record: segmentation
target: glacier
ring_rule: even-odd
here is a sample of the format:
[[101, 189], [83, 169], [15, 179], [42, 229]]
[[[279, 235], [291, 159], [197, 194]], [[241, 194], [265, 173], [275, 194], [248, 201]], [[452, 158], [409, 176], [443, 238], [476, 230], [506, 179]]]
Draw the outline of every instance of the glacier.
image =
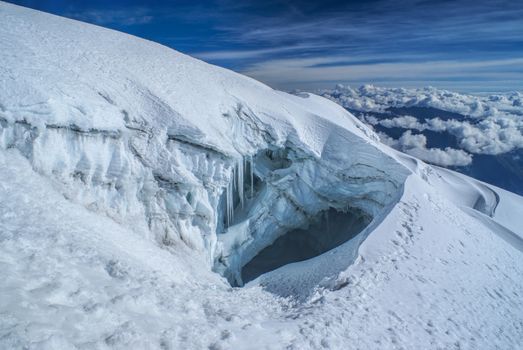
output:
[[152, 42], [91, 25], [0, 2], [0, 250], [4, 281], [0, 288], [0, 346], [7, 348], [155, 348], [164, 349], [187, 348], [346, 348], [349, 343], [359, 347], [447, 348], [512, 347], [521, 346], [523, 197], [445, 169], [439, 168], [387, 147], [372, 130], [340, 106], [315, 94], [279, 92], [257, 81], [195, 59]]

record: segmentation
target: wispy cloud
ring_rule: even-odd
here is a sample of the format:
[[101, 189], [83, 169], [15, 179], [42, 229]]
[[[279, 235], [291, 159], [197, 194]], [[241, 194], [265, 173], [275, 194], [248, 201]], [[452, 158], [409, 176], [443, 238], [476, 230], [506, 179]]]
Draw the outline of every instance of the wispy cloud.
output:
[[416, 82], [428, 85], [440, 80], [493, 81], [499, 81], [506, 83], [512, 81], [518, 83], [523, 80], [523, 72], [520, 68], [523, 64], [523, 58], [495, 60], [475, 61], [437, 61], [358, 64], [352, 64], [344, 58], [319, 57], [300, 59], [286, 59], [270, 60], [253, 64], [241, 72], [262, 81], [268, 81], [277, 86], [283, 88], [294, 86], [310, 86], [315, 84], [325, 86], [337, 82], [370, 82], [374, 83], [391, 82], [401, 85], [402, 82]]
[[271, 55], [276, 54], [294, 51], [295, 47], [281, 47], [277, 48], [257, 49], [220, 50], [213, 51], [195, 52], [191, 54], [198, 58], [205, 60], [236, 60], [254, 58], [266, 57]]
[[[248, 13], [236, 18], [234, 13], [229, 13], [230, 19], [215, 28], [221, 33], [219, 39], [231, 44], [224, 50], [214, 48], [204, 52], [193, 52], [198, 57], [220, 64], [227, 60], [228, 66], [279, 88], [316, 87], [339, 81], [408, 84], [424, 85], [445, 82], [445, 86], [458, 85], [466, 89], [479, 84], [493, 82], [497, 85], [505, 84], [510, 88], [521, 87], [521, 59], [523, 55], [523, 40], [519, 34], [523, 29], [523, 5], [506, 1], [488, 2], [463, 0], [444, 2], [431, 2], [415, 0], [399, 2], [391, 1], [379, 1], [361, 4], [352, 2], [332, 8], [309, 13], [298, 10], [282, 16], [266, 16], [262, 14]], [[290, 1], [299, 9], [300, 2]]]
[[504, 83], [512, 88], [523, 89], [520, 62], [510, 65], [510, 59], [523, 58], [523, 2], [510, 0], [485, 1], [481, 0], [430, 1], [424, 0], [375, 0], [371, 1], [351, 0], [267, 0], [263, 1], [205, 0], [196, 2], [180, 1], [115, 0], [108, 3], [95, 1], [87, 3], [75, 2], [68, 5], [49, 5], [55, 13], [124, 31], [156, 41], [208, 61], [248, 74], [273, 86], [284, 89], [323, 87], [335, 82], [372, 83], [416, 86], [428, 84], [464, 90], [474, 89], [481, 84], [492, 90]]
[[83, 21], [100, 25], [104, 25], [117, 24], [125, 26], [129, 26], [149, 23], [153, 21], [154, 17], [149, 9], [139, 7], [141, 8], [134, 8], [110, 10], [111, 9], [97, 10], [85, 10], [83, 11], [66, 13], [66, 17], [74, 18]]

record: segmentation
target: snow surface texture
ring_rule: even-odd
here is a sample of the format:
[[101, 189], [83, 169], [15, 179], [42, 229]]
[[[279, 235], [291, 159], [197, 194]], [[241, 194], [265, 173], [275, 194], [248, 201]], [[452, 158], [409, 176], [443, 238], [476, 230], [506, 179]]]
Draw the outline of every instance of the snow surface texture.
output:
[[[377, 135], [338, 105], [312, 94], [291, 95], [153, 43], [116, 32], [0, 2], [0, 260], [3, 280], [0, 286], [0, 348], [193, 349], [357, 348], [516, 348], [523, 345], [522, 256], [523, 198], [447, 170], [432, 167], [380, 144]], [[229, 285], [243, 285], [242, 268], [272, 243], [292, 232], [304, 232], [331, 249], [315, 257], [262, 274], [240, 289]], [[314, 231], [324, 214], [334, 212], [331, 227], [366, 225], [346, 238]]]

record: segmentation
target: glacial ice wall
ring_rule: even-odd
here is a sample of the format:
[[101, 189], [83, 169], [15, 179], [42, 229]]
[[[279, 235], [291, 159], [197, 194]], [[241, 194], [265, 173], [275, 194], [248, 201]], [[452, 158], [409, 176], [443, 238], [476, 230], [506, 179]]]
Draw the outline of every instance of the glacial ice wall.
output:
[[50, 179], [67, 198], [92, 210], [103, 214], [170, 249], [189, 247], [205, 258], [209, 266], [226, 277], [233, 284], [242, 285], [241, 269], [261, 251], [291, 230], [307, 228], [312, 221], [328, 209], [340, 212], [359, 211], [370, 221], [395, 199], [410, 171], [398, 162], [393, 151], [382, 146], [375, 134], [339, 105], [313, 94], [294, 95], [274, 90], [252, 79], [192, 58], [158, 44], [106, 29], [0, 3], [0, 148], [16, 149], [28, 159], [35, 170]]
[[[181, 135], [171, 134], [142, 125], [129, 124], [126, 131], [83, 130], [75, 126], [33, 126], [26, 122], [0, 119], [0, 145], [2, 149], [16, 148], [30, 160], [35, 170], [49, 177], [68, 198], [90, 209], [104, 214], [167, 247], [183, 243], [203, 254], [211, 267], [224, 276], [234, 285], [242, 285], [241, 269], [261, 251], [272, 244], [281, 236], [293, 230], [307, 227], [318, 215], [331, 209], [346, 212], [357, 209], [370, 221], [397, 196], [407, 172], [404, 167], [367, 142], [340, 129], [330, 135], [320, 157], [301, 143], [288, 140], [282, 145], [275, 139], [254, 129], [246, 133], [261, 146], [251, 154], [229, 154], [215, 147], [197, 142]], [[246, 115], [231, 115], [226, 117], [242, 124]]]

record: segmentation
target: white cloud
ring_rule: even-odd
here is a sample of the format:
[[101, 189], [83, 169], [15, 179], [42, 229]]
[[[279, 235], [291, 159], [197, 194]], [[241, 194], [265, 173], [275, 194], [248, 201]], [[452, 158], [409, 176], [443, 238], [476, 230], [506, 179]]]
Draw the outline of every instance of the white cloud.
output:
[[291, 45], [274, 47], [257, 49], [240, 49], [224, 50], [202, 51], [191, 52], [191, 55], [198, 58], [211, 61], [228, 60], [255, 59], [260, 59], [264, 57], [269, 57], [272, 55], [278, 54], [293, 53], [301, 51], [324, 49], [332, 48], [332, 45], [304, 44], [299, 45]]
[[66, 16], [80, 20], [101, 25], [115, 24], [119, 24], [127, 26], [150, 23], [154, 18], [150, 13], [150, 11], [144, 8], [128, 8], [130, 9], [114, 10], [89, 10], [66, 14]]
[[381, 132], [377, 132], [377, 134], [379, 138], [381, 143], [385, 144], [393, 148], [399, 149], [398, 144], [399, 146], [398, 140], [396, 140], [390, 137], [386, 134]]
[[434, 148], [429, 149], [423, 148], [417, 148], [409, 149], [406, 153], [421, 159], [427, 162], [438, 165], [447, 167], [448, 166], [464, 166], [468, 165], [472, 163], [472, 156], [466, 152], [462, 150], [454, 149], [448, 147], [443, 150]]
[[241, 50], [223, 50], [211, 51], [197, 52], [191, 53], [191, 55], [200, 59], [205, 60], [233, 60], [262, 57], [262, 56], [289, 51], [284, 48], [275, 48], [273, 49], [263, 49]]
[[455, 149], [448, 147], [444, 149], [432, 148], [426, 148], [427, 140], [425, 136], [421, 134], [414, 134], [408, 129], [397, 141], [383, 134], [379, 134], [380, 139], [383, 143], [430, 163], [442, 166], [465, 166], [472, 163], [472, 155], [462, 150]]
[[379, 121], [379, 124], [383, 126], [388, 128], [397, 127], [409, 129], [421, 130], [425, 130], [424, 129], [423, 125], [419, 122], [417, 118], [410, 116], [400, 116], [402, 117], [398, 117], [390, 119], [384, 119]]
[[414, 134], [409, 130], [403, 133], [403, 134], [398, 141], [399, 141], [400, 146], [404, 149], [417, 148], [425, 148], [427, 143], [427, 139], [425, 135], [421, 134]]
[[452, 119], [444, 121], [438, 118], [431, 119], [424, 123], [417, 122], [417, 119], [409, 116], [403, 116], [394, 118], [379, 120], [379, 124], [388, 128], [397, 127], [419, 131], [428, 130], [442, 132], [447, 132], [456, 137], [461, 148], [469, 152], [479, 154], [487, 154], [494, 155], [509, 152], [518, 148], [523, 148], [523, 121], [518, 121], [514, 119], [501, 117], [484, 119], [475, 124], [468, 121], [460, 121]]
[[339, 84], [334, 90], [325, 90], [320, 93], [347, 108], [367, 112], [387, 113], [388, 107], [430, 107], [463, 115], [452, 119], [431, 118], [424, 121], [408, 115], [383, 119], [366, 116], [361, 119], [373, 125], [379, 125], [389, 128], [396, 127], [418, 131], [428, 130], [438, 132], [444, 132], [454, 136], [460, 148], [470, 153], [495, 155], [512, 151], [523, 147], [523, 95], [517, 92], [489, 95], [469, 95], [432, 88], [416, 89], [394, 88], [386, 88], [367, 85], [354, 89]]
[[508, 82], [512, 81], [518, 85], [523, 79], [523, 73], [517, 69], [523, 65], [523, 58], [476, 61], [442, 61], [399, 63], [358, 63], [352, 64], [341, 58], [331, 57], [315, 57], [313, 58], [289, 58], [269, 60], [256, 63], [240, 71], [254, 78], [271, 84], [277, 87], [283, 87], [336, 82], [343, 81], [399, 81], [403, 82], [410, 81], [425, 82], [438, 81], [443, 77], [448, 80], [461, 78], [465, 75], [474, 76], [476, 80], [501, 81]]

